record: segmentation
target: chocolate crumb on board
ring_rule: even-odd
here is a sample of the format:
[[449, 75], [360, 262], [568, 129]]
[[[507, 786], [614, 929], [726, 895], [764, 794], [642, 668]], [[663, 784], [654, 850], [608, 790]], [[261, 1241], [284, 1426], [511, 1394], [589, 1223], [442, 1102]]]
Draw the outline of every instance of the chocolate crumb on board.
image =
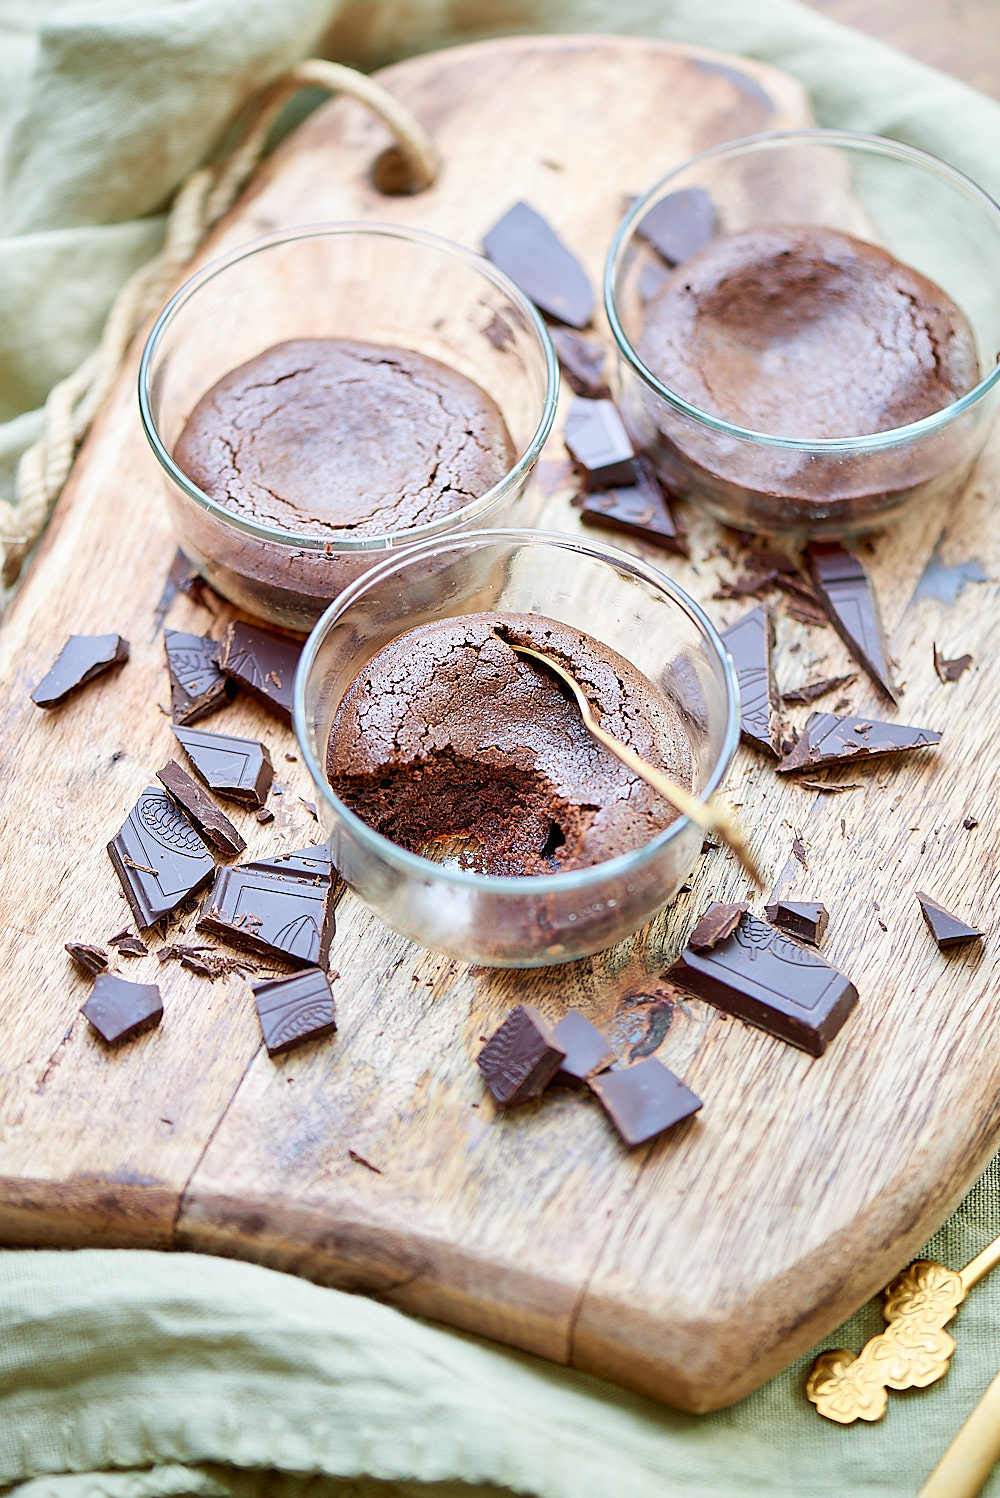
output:
[[804, 869], [808, 870], [808, 866], [806, 846], [801, 835], [797, 833], [793, 838], [792, 847], [792, 853]]
[[973, 657], [967, 653], [953, 659], [947, 659], [939, 652], [937, 644], [933, 643], [933, 658], [935, 670], [942, 683], [948, 684], [957, 681], [973, 662]]
[[972, 830], [980, 825], [978, 819], [971, 815], [964, 818], [962, 825], [967, 830]]
[[352, 1148], [348, 1148], [348, 1154], [349, 1158], [358, 1164], [363, 1166], [374, 1173], [381, 1175], [384, 1173], [382, 1169]]

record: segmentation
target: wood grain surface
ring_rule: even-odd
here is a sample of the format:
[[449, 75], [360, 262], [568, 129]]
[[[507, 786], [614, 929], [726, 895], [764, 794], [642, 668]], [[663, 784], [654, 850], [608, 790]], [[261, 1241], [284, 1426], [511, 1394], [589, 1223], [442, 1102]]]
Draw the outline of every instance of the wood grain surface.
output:
[[[742, 749], [728, 787], [776, 889], [795, 898], [823, 898], [833, 915], [824, 953], [857, 981], [862, 1006], [819, 1062], [665, 987], [661, 975], [707, 901], [744, 897], [746, 880], [722, 851], [703, 856], [692, 889], [635, 938], [588, 962], [522, 974], [464, 967], [397, 938], [344, 892], [331, 954], [339, 1033], [275, 1060], [264, 1051], [248, 983], [236, 977], [211, 983], [154, 957], [116, 960], [124, 976], [162, 983], [166, 1015], [159, 1030], [109, 1055], [77, 1012], [90, 986], [62, 950], [64, 941], [104, 941], [130, 918], [104, 847], [172, 749], [162, 640], [152, 618], [174, 550], [157, 470], [138, 427], [135, 354], [89, 440], [1, 635], [5, 954], [0, 991], [0, 1233], [7, 1242], [176, 1246], [245, 1257], [345, 1287], [605, 1376], [691, 1411], [736, 1400], [823, 1336], [903, 1265], [967, 1190], [1000, 1139], [1000, 1052], [995, 1043], [998, 836], [991, 814], [1000, 687], [991, 669], [1000, 547], [995, 524], [998, 444], [948, 511], [915, 516], [865, 546], [906, 690], [899, 719], [944, 730], [939, 753], [835, 774], [858, 788], [826, 796], [789, 783]], [[622, 200], [711, 140], [808, 117], [798, 86], [768, 69], [629, 38], [498, 40], [408, 61], [381, 76], [432, 130], [447, 163], [438, 184], [420, 197], [385, 199], [370, 184], [371, 163], [388, 142], [382, 127], [348, 101], [321, 108], [267, 166], [202, 257], [281, 225], [327, 218], [384, 217], [433, 229], [473, 245], [516, 197], [539, 203], [597, 280]], [[575, 1004], [609, 1032], [622, 1059], [654, 1051], [704, 1099], [704, 1111], [660, 1140], [627, 1153], [594, 1101], [564, 1091], [501, 1116], [486, 1098], [473, 1061], [483, 1036], [525, 998], [552, 1016]], [[242, 697], [208, 726], [265, 738], [278, 771], [271, 826], [232, 808], [253, 856], [315, 840], [308, 787], [290, 732]], [[743, 543], [687, 510], [690, 563], [622, 539], [689, 589], [725, 627], [753, 603], [714, 601], [717, 584], [743, 570]], [[27, 698], [69, 633], [117, 630], [133, 641], [130, 664], [48, 714]], [[801, 625], [778, 603], [777, 669], [783, 687], [850, 668], [833, 630]], [[918, 887], [989, 931], [986, 943], [945, 957], [929, 939], [913, 894]], [[573, 485], [557, 432], [536, 471], [549, 526], [574, 532]], [[219, 635], [225, 619], [179, 596], [167, 623]], [[974, 666], [948, 687], [933, 672], [932, 643], [948, 656], [972, 651]], [[852, 710], [886, 716], [861, 682], [849, 691]], [[170, 924], [166, 940], [194, 931], [192, 910]], [[790, 850], [801, 834], [808, 868]], [[753, 88], [726, 71], [745, 65]]]

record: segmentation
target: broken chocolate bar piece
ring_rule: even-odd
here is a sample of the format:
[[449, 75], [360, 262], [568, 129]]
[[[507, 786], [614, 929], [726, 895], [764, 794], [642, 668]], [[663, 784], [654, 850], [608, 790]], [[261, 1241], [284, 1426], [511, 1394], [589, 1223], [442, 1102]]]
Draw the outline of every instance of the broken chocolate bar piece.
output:
[[270, 1055], [280, 1054], [303, 1042], [325, 1036], [336, 1030], [335, 1010], [330, 981], [326, 973], [314, 966], [291, 975], [251, 984], [260, 1021], [264, 1042]]
[[94, 976], [107, 970], [109, 959], [107, 952], [102, 948], [93, 944], [81, 943], [65, 943], [65, 949], [78, 964]]
[[143, 792], [120, 833], [106, 846], [138, 925], [145, 928], [174, 909], [186, 898], [201, 888], [215, 872], [215, 864], [210, 851], [187, 816], [161, 787], [148, 786]]
[[568, 384], [577, 395], [594, 400], [610, 398], [610, 390], [604, 374], [606, 359], [605, 351], [597, 344], [565, 328], [555, 327], [550, 329], [550, 334], [561, 369]]
[[649, 1057], [630, 1066], [591, 1078], [589, 1085], [602, 1104], [623, 1141], [631, 1147], [644, 1143], [702, 1108], [702, 1101], [655, 1057]]
[[939, 651], [935, 642], [933, 648], [933, 658], [935, 670], [941, 682], [946, 684], [956, 682], [972, 663], [973, 657], [968, 653], [953, 659], [946, 659]]
[[97, 975], [91, 995], [81, 1008], [81, 1012], [107, 1044], [116, 1045], [134, 1037], [158, 1025], [163, 1013], [163, 1007], [158, 986], [137, 984], [107, 973]]
[[810, 949], [802, 947], [759, 918], [749, 913], [743, 915], [733, 934], [710, 951], [701, 953], [689, 947], [683, 950], [667, 974], [668, 979], [719, 1008], [819, 1057], [845, 1022], [858, 1000], [857, 990], [850, 980]]
[[587, 492], [635, 484], [638, 475], [633, 447], [617, 409], [610, 400], [593, 401], [577, 398], [572, 403], [565, 422], [564, 442], [582, 477]]
[[209, 931], [235, 946], [301, 966], [325, 966], [335, 925], [330, 898], [333, 881], [329, 853], [324, 844], [277, 857], [219, 870], [213, 888], [202, 907], [197, 929]]
[[709, 194], [697, 186], [670, 193], [650, 208], [637, 226], [636, 233], [655, 249], [671, 267], [681, 263], [709, 242], [716, 232], [716, 212]]
[[932, 746], [940, 742], [941, 734], [932, 730], [875, 720], [836, 716], [828, 713], [812, 713], [794, 746], [775, 768], [780, 774], [818, 765], [905, 752]]
[[524, 202], [518, 202], [485, 234], [483, 241], [484, 253], [546, 314], [577, 329], [589, 324], [594, 308], [594, 294], [586, 271], [542, 216]]
[[926, 922], [939, 948], [946, 949], [969, 941], [982, 939], [985, 933], [968, 925], [926, 894], [918, 891], [916, 895]]
[[553, 1028], [553, 1037], [556, 1044], [566, 1052], [556, 1075], [556, 1081], [573, 1084], [583, 1083], [613, 1065], [616, 1058], [605, 1037], [580, 1011], [570, 1010]]
[[679, 555], [686, 555], [686, 549], [660, 486], [644, 464], [636, 462], [636, 483], [627, 487], [609, 489], [601, 492], [586, 493], [582, 496], [581, 519], [586, 524], [634, 536]]
[[122, 665], [128, 660], [130, 651], [129, 643], [117, 634], [70, 636], [53, 665], [31, 694], [31, 700], [39, 707], [50, 708], [60, 704], [79, 688], [100, 675]]
[[829, 914], [823, 903], [780, 900], [765, 907], [765, 913], [770, 923], [791, 935], [818, 947], [829, 925]]
[[255, 624], [238, 621], [229, 626], [220, 649], [220, 669], [288, 726], [292, 724], [292, 710], [295, 675], [303, 644]]
[[477, 1064], [496, 1102], [503, 1107], [539, 1096], [556, 1074], [566, 1057], [566, 1051], [555, 1039], [554, 1028], [536, 1009], [527, 1005], [518, 1005], [482, 1049], [477, 1059]]
[[184, 725], [193, 723], [231, 702], [237, 692], [237, 684], [222, 673], [218, 659], [219, 643], [208, 637], [166, 628], [163, 634], [171, 691], [171, 709], [174, 722]]
[[750, 909], [747, 901], [729, 904], [713, 902], [700, 917], [688, 940], [688, 944], [696, 951], [710, 950], [729, 937], [736, 928], [742, 917]]
[[859, 560], [838, 542], [814, 541], [808, 546], [806, 555], [814, 587], [835, 629], [851, 653], [876, 685], [894, 702], [898, 702], [899, 690], [893, 681], [878, 604], [868, 573]]
[[202, 781], [219, 795], [257, 811], [262, 806], [273, 780], [273, 767], [267, 747], [259, 741], [174, 725], [173, 731]]
[[739, 684], [741, 736], [744, 742], [778, 758], [776, 713], [778, 705], [778, 696], [774, 679], [771, 654], [774, 640], [773, 618], [768, 610], [758, 606], [723, 632], [721, 637], [733, 660]]
[[157, 778], [174, 799], [189, 815], [205, 839], [224, 857], [233, 857], [245, 850], [246, 844], [236, 828], [196, 781], [172, 759], [157, 774]]

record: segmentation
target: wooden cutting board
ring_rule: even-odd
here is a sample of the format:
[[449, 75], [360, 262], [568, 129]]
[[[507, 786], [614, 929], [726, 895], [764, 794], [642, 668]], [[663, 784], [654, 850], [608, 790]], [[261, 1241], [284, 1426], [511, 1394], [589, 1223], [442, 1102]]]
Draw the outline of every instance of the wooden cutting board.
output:
[[[709, 898], [741, 897], [745, 882], [724, 853], [706, 853], [689, 894], [632, 941], [575, 966], [519, 974], [463, 967], [397, 938], [344, 893], [332, 953], [340, 1032], [276, 1061], [264, 1053], [248, 983], [235, 977], [211, 983], [153, 957], [117, 961], [126, 977], [162, 983], [166, 1013], [160, 1030], [108, 1055], [78, 1013], [89, 986], [63, 951], [65, 940], [105, 940], [130, 920], [104, 847], [172, 748], [163, 647], [153, 616], [173, 551], [157, 470], [138, 427], [135, 354], [91, 436], [1, 634], [5, 958], [0, 986], [0, 1234], [7, 1242], [171, 1246], [235, 1255], [304, 1274], [597, 1373], [692, 1411], [733, 1402], [819, 1339], [906, 1263], [967, 1190], [1000, 1140], [997, 937], [946, 958], [926, 934], [912, 892], [920, 887], [974, 921], [994, 929], [1000, 852], [991, 812], [1000, 685], [991, 673], [1000, 554], [996, 528], [997, 445], [951, 510], [912, 518], [866, 547], [906, 686], [900, 719], [945, 731], [938, 754], [840, 775], [858, 788], [826, 796], [792, 785], [743, 750], [730, 781], [766, 870], [783, 893], [824, 899], [833, 915], [825, 953], [856, 980], [863, 1005], [821, 1061], [668, 991], [659, 977]], [[769, 68], [647, 40], [561, 37], [495, 41], [410, 60], [380, 75], [435, 135], [446, 164], [437, 185], [417, 198], [383, 198], [369, 174], [388, 136], [357, 104], [335, 101], [316, 112], [267, 165], [202, 257], [279, 226], [318, 219], [380, 217], [423, 226], [477, 246], [485, 229], [518, 197], [541, 206], [596, 280], [626, 192], [640, 191], [682, 158], [724, 137], [809, 119], [799, 86]], [[595, 1101], [564, 1093], [499, 1116], [486, 1098], [473, 1061], [482, 1037], [525, 998], [553, 1016], [575, 1004], [611, 1034], [622, 1058], [655, 1052], [705, 1100], [698, 1118], [635, 1152], [623, 1149]], [[269, 828], [234, 809], [254, 855], [315, 841], [309, 787], [288, 731], [243, 699], [209, 725], [266, 739], [282, 786]], [[69, 634], [115, 630], [133, 641], [129, 665], [48, 714], [27, 697]], [[644, 550], [727, 626], [749, 605], [712, 600], [719, 581], [742, 570], [737, 540], [688, 511], [691, 563]], [[780, 605], [777, 665], [782, 686], [850, 669], [833, 631], [799, 624]], [[576, 531], [572, 484], [557, 432], [537, 470], [549, 526]], [[173, 627], [219, 633], [225, 619], [179, 596], [167, 617]], [[935, 677], [932, 642], [950, 657], [971, 650], [976, 663], [952, 686]], [[862, 681], [849, 692], [853, 710], [884, 715]], [[791, 854], [800, 833], [808, 869]], [[193, 930], [191, 911], [169, 933]]]

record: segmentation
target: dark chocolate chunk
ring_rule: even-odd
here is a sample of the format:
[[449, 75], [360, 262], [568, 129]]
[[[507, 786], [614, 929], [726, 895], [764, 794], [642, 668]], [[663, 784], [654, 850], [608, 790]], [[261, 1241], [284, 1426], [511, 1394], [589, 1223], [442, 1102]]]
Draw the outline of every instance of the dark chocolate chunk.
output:
[[658, 294], [669, 275], [669, 269], [657, 258], [650, 257], [641, 268], [636, 283], [639, 296], [643, 303], [649, 302]]
[[168, 629], [163, 633], [171, 691], [172, 715], [174, 722], [184, 725], [193, 723], [231, 702], [236, 693], [237, 683], [224, 675], [219, 666], [219, 644], [209, 637]]
[[936, 745], [942, 737], [936, 731], [876, 720], [834, 716], [828, 713], [812, 713], [795, 745], [776, 767], [780, 774], [816, 765], [904, 752]]
[[144, 790], [120, 833], [106, 846], [138, 925], [145, 928], [177, 907], [183, 900], [201, 888], [213, 874], [215, 866], [211, 853], [186, 815], [162, 788], [150, 786]]
[[556, 1045], [565, 1051], [565, 1056], [558, 1069], [556, 1079], [561, 1082], [582, 1083], [610, 1067], [615, 1062], [615, 1055], [604, 1035], [579, 1011], [571, 1010], [555, 1025], [552, 1033]]
[[517, 202], [484, 236], [483, 245], [486, 255], [546, 314], [578, 329], [589, 324], [594, 308], [594, 294], [586, 271], [541, 215], [523, 202]]
[[972, 663], [973, 657], [969, 653], [953, 659], [946, 659], [940, 653], [935, 642], [933, 646], [933, 657], [935, 670], [940, 680], [946, 684], [956, 682]]
[[320, 968], [312, 967], [291, 975], [251, 984], [265, 1044], [270, 1055], [282, 1053], [303, 1042], [331, 1034], [336, 1028], [334, 1003], [329, 978]]
[[130, 651], [129, 643], [117, 634], [95, 635], [71, 635], [53, 665], [31, 694], [31, 700], [39, 707], [50, 708], [62, 703], [74, 692], [88, 682], [114, 668], [119, 667], [128, 660]]
[[566, 1050], [556, 1041], [553, 1026], [532, 1006], [518, 1005], [482, 1049], [477, 1059], [477, 1064], [496, 1102], [505, 1106], [539, 1096], [556, 1074], [566, 1057]]
[[644, 1143], [700, 1109], [702, 1101], [656, 1058], [651, 1056], [630, 1066], [592, 1078], [589, 1085], [604, 1107], [623, 1141], [631, 1147]]
[[714, 902], [707, 907], [688, 938], [688, 945], [697, 951], [710, 950], [730, 936], [749, 907], [747, 901], [729, 904]]
[[644, 464], [636, 463], [637, 482], [629, 487], [608, 489], [602, 492], [586, 493], [582, 496], [581, 518], [584, 523], [609, 530], [632, 535], [679, 555], [686, 555], [686, 550], [661, 488]]
[[634, 449], [615, 406], [610, 400], [590, 401], [578, 397], [573, 402], [567, 415], [564, 433], [565, 444], [581, 474], [587, 491], [606, 489], [621, 485], [629, 486], [636, 482], [637, 474]]
[[669, 979], [717, 1007], [819, 1057], [831, 1039], [836, 1035], [859, 999], [853, 983], [816, 953], [798, 945], [757, 916], [744, 914], [732, 935], [709, 952], [698, 953], [689, 946], [680, 955], [667, 974]]
[[515, 336], [510, 325], [500, 312], [495, 312], [490, 322], [482, 331], [495, 348], [502, 350], [514, 344]]
[[102, 973], [96, 978], [92, 992], [81, 1011], [93, 1027], [109, 1045], [116, 1045], [158, 1025], [164, 1011], [158, 986], [133, 983], [107, 973]]
[[238, 947], [303, 966], [325, 965], [334, 928], [333, 910], [329, 899], [332, 887], [332, 864], [325, 844], [276, 857], [220, 870], [199, 916], [198, 930], [207, 930]]
[[946, 949], [973, 940], [983, 939], [984, 932], [965, 923], [928, 895], [918, 891], [916, 895], [926, 922], [939, 948]]
[[709, 194], [699, 187], [690, 187], [667, 195], [649, 209], [637, 226], [636, 233], [654, 248], [669, 265], [673, 266], [681, 263], [707, 244], [716, 232], [716, 212]]
[[770, 923], [791, 935], [817, 946], [821, 943], [829, 924], [829, 914], [823, 903], [780, 900], [765, 907], [765, 913]]
[[148, 955], [149, 949], [143, 941], [137, 937], [129, 935], [118, 939], [114, 944], [121, 955], [132, 957], [140, 957]]
[[893, 680], [877, 601], [867, 571], [858, 559], [838, 542], [815, 541], [807, 547], [807, 561], [815, 589], [835, 629], [851, 653], [876, 685], [894, 702], [898, 701], [899, 691]]
[[263, 825], [268, 823], [274, 820], [274, 813], [268, 808], [264, 807], [257, 811], [256, 816], [256, 820]]
[[183, 552], [179, 548], [175, 554], [153, 617], [154, 635], [160, 628], [173, 600], [179, 591], [184, 591], [194, 598], [194, 591], [198, 577], [197, 570]]
[[858, 679], [855, 672], [840, 677], [820, 679], [804, 683], [797, 687], [781, 692], [781, 701], [786, 704], [808, 704], [829, 693], [851, 684]]
[[733, 660], [739, 682], [741, 736], [746, 744], [778, 757], [776, 715], [778, 700], [771, 658], [774, 639], [774, 625], [770, 611], [758, 606], [723, 632], [721, 637]]
[[571, 388], [577, 395], [594, 400], [609, 398], [611, 393], [604, 374], [606, 359], [605, 351], [596, 343], [564, 328], [554, 327], [549, 331], [563, 374]]
[[291, 727], [295, 675], [303, 644], [258, 625], [237, 621], [229, 626], [220, 649], [220, 668], [284, 723]]
[[101, 947], [85, 943], [65, 943], [65, 949], [85, 970], [95, 975], [107, 970], [109, 960], [107, 952]]
[[805, 844], [800, 834], [796, 833], [793, 838], [792, 847], [792, 854], [802, 866], [804, 869], [808, 869], [807, 853]]
[[965, 818], [962, 824], [964, 829], [971, 830], [979, 826], [979, 820], [970, 815]]
[[204, 837], [223, 857], [233, 857], [245, 850], [246, 843], [236, 828], [196, 781], [172, 759], [157, 774], [157, 778], [170, 794], [189, 815]]
[[273, 779], [273, 767], [267, 747], [258, 741], [174, 725], [173, 730], [202, 781], [219, 795], [255, 810], [262, 806]]

